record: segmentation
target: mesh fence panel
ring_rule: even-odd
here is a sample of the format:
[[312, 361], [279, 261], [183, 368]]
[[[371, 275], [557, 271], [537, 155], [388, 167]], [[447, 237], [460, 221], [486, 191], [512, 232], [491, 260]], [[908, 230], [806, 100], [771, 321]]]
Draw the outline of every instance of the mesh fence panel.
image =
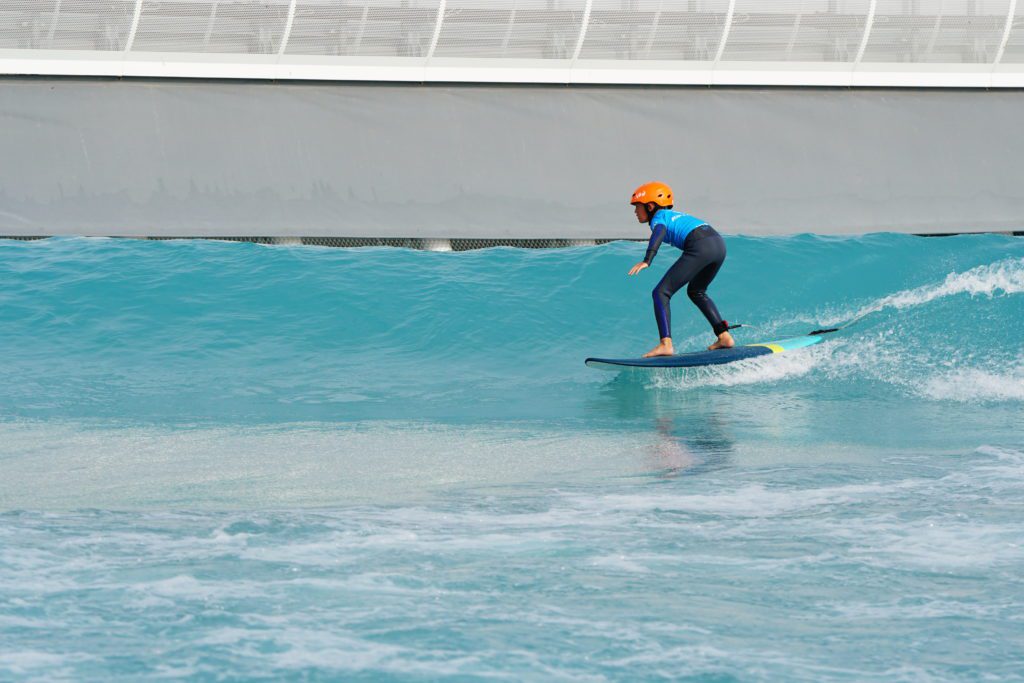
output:
[[[268, 55], [278, 53], [332, 57], [428, 57], [438, 27], [435, 58], [562, 59], [572, 58], [582, 34], [581, 59], [705, 62], [720, 56], [726, 61], [853, 63], [869, 27], [863, 61], [870, 63], [992, 64], [1001, 50], [1012, 0], [877, 0], [873, 22], [867, 23], [872, 0], [675, 0], [487, 0], [446, 0], [439, 25], [440, 0], [0, 0], [0, 49], [114, 51], [155, 52]], [[1017, 2], [1015, 18], [1002, 60], [1010, 64], [1024, 63], [1024, 2]]]
[[[576, 239], [456, 239], [382, 238], [329, 237], [248, 237], [232, 236], [224, 237], [150, 236], [118, 239], [138, 239], [152, 241], [163, 241], [196, 239], [282, 246], [316, 246], [337, 248], [386, 247], [449, 252], [464, 251], [501, 247], [532, 249], [550, 249], [593, 246], [619, 241], [644, 243], [648, 240], [631, 238], [582, 240]], [[36, 236], [0, 235], [0, 240], [35, 241], [51, 239], [51, 236]], [[947, 233], [915, 233], [922, 237], [935, 237], [956, 236], [964, 233], [951, 232]], [[992, 234], [1024, 237], [1024, 231], [997, 231]]]
[[703, 0], [687, 2], [672, 2], [668, 0], [643, 2], [616, 0], [594, 0], [581, 58], [593, 59], [711, 61], [716, 56], [726, 23], [729, 0]]
[[[347, 248], [370, 247], [388, 247], [440, 251], [465, 251], [497, 247], [507, 247], [537, 249], [563, 248], [604, 244], [616, 240], [602, 239], [587, 240], [571, 239], [506, 239], [460, 238], [447, 239], [354, 237], [301, 237], [237, 236], [206, 238], [163, 236], [154, 236], [143, 239], [155, 240], [208, 239], [220, 241], [242, 242], [272, 245], [302, 245]], [[45, 237], [23, 237], [13, 236], [0, 239], [45, 239]]]
[[314, 54], [350, 56], [426, 57], [437, 24], [437, 11], [440, 0], [383, 0], [359, 2], [345, 2], [341, 0], [300, 0], [296, 3], [292, 34], [284, 51], [288, 54]]
[[1019, 1], [1017, 7], [1011, 30], [1004, 54], [1002, 58], [1002, 63], [1013, 64], [1024, 64], [1024, 2]]
[[293, 23], [292, 30], [286, 50], [287, 54], [338, 56], [362, 54], [363, 40], [370, 17], [370, 5], [359, 5], [337, 1], [333, 2], [309, 0], [297, 3]]
[[863, 60], [867, 62], [926, 63], [993, 63], [1003, 38], [1010, 0], [914, 0], [878, 0], [877, 12]]
[[440, 57], [492, 57], [550, 59], [564, 59], [572, 57], [581, 30], [586, 0], [520, 0], [506, 3], [493, 0], [448, 0], [435, 56]]
[[272, 54], [277, 52], [282, 41], [290, 0], [150, 0], [143, 3], [133, 51], [261, 54]]
[[870, 2], [866, 0], [783, 0], [767, 3], [762, 0], [737, 0], [736, 11], [723, 56], [724, 60], [751, 61], [788, 61], [849, 62], [854, 60], [865, 30]]
[[136, 6], [135, 0], [0, 0], [0, 48], [17, 49], [49, 49], [103, 51], [125, 50]]
[[8, 0], [0, 3], [0, 49], [46, 49], [52, 41], [50, 33], [56, 18], [54, 11], [55, 3], [44, 4], [34, 0]]

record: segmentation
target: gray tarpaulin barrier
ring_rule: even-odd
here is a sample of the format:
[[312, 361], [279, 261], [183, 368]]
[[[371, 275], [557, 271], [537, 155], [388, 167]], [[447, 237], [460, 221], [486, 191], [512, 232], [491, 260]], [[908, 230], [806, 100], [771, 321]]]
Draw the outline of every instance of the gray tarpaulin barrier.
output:
[[1024, 91], [978, 91], [395, 85], [379, 84], [11, 79], [0, 82], [0, 235], [303, 236], [527, 238], [613, 238], [643, 236], [627, 204], [630, 191], [641, 182], [658, 178], [674, 185], [680, 206], [732, 234], [851, 233], [887, 230], [928, 233], [1024, 229], [1024, 134]]

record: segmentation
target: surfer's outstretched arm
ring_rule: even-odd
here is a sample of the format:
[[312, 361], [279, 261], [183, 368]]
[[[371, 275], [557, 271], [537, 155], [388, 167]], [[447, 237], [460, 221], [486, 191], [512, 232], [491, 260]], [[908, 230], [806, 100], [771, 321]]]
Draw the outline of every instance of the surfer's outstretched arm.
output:
[[667, 229], [663, 226], [660, 226], [652, 233], [644, 259], [632, 267], [628, 274], [631, 276], [635, 275], [644, 269], [650, 266], [655, 256], [667, 233]]
[[649, 265], [651, 264], [667, 234], [667, 229], [665, 225], [660, 225], [653, 230], [649, 240], [648, 247], [643, 262]]

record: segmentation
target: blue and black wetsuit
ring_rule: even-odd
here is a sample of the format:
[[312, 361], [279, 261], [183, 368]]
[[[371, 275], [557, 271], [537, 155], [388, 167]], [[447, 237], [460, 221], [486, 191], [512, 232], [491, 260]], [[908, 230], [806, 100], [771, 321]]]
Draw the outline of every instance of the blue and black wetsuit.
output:
[[671, 337], [670, 297], [688, 282], [687, 294], [712, 326], [716, 336], [729, 329], [728, 323], [723, 320], [713, 301], [707, 296], [706, 289], [717, 274], [726, 257], [726, 248], [723, 238], [707, 223], [687, 214], [667, 209], [660, 209], [651, 217], [650, 226], [652, 233], [644, 260], [649, 266], [663, 241], [681, 249], [684, 253], [670, 268], [652, 292], [655, 314], [661, 338]]

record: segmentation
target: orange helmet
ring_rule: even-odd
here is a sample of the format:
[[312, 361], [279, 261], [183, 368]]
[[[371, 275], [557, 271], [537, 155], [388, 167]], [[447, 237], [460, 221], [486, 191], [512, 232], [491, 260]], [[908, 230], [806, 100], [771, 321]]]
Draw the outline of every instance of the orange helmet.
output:
[[653, 203], [662, 207], [668, 207], [673, 205], [673, 190], [667, 185], [660, 182], [649, 182], [638, 187], [632, 195], [630, 204], [642, 204]]

